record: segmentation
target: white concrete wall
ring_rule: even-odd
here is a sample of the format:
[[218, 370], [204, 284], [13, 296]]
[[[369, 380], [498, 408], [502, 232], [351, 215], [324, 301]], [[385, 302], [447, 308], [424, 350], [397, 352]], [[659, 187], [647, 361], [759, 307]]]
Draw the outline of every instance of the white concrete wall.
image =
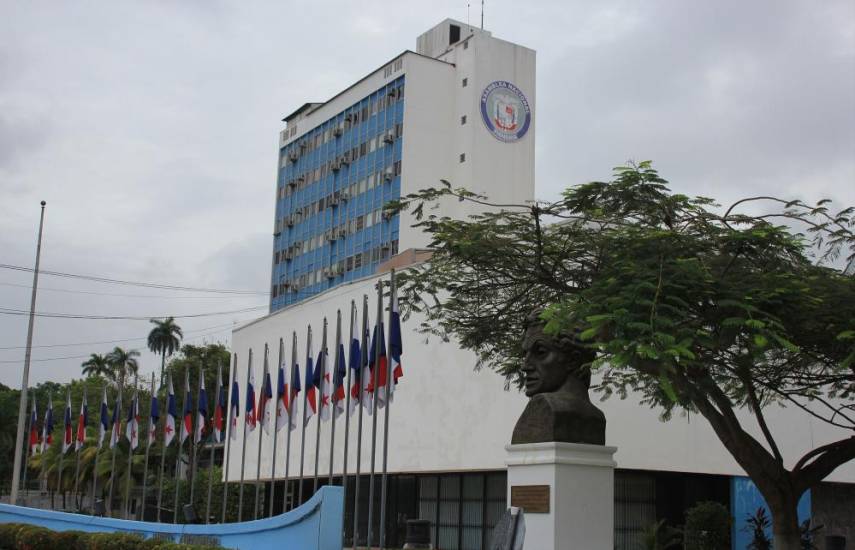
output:
[[[420, 320], [415, 316], [403, 325], [404, 373], [391, 410], [389, 469], [394, 472], [417, 472], [504, 469], [505, 445], [509, 443], [513, 427], [526, 402], [525, 396], [514, 389], [505, 391], [503, 378], [488, 370], [474, 371], [475, 357], [452, 344], [414, 332]], [[607, 416], [607, 444], [619, 447], [615, 458], [620, 468], [744, 475], [702, 417], [693, 415], [661, 423], [657, 410], [651, 410], [631, 397], [624, 401], [614, 398], [599, 404]], [[254, 349], [256, 380], [260, 385], [263, 345], [268, 342], [275, 357], [280, 336], [286, 339], [286, 357], [291, 358], [291, 331], [298, 331], [301, 369], [305, 367], [305, 326], [312, 324], [318, 353], [323, 316], [327, 316], [334, 328], [336, 310], [341, 307], [347, 327], [351, 299], [361, 305], [363, 294], [369, 294], [369, 320], [375, 321], [376, 301], [372, 279], [337, 287], [310, 300], [285, 309], [233, 331], [233, 349], [239, 355], [239, 379], [244, 393], [247, 350]], [[794, 408], [770, 407], [767, 419], [790, 466], [807, 450], [849, 434], [814, 420]], [[247, 438], [247, 480], [255, 477], [258, 430]], [[321, 472], [329, 472], [329, 423], [323, 425], [320, 460]], [[855, 460], [838, 469], [828, 480], [855, 482]], [[314, 463], [315, 421], [307, 431], [306, 463], [310, 474]], [[341, 471], [344, 421], [337, 424], [335, 471]], [[239, 480], [240, 448], [237, 444], [231, 452], [230, 479]], [[271, 440], [265, 440], [262, 461], [262, 478], [270, 477]], [[279, 440], [277, 477], [284, 476], [284, 437]], [[751, 415], [739, 415], [758, 439], [761, 435]], [[354, 434], [350, 441], [351, 456], [348, 470], [353, 473], [356, 441]], [[295, 431], [291, 449], [299, 451], [299, 431]], [[369, 467], [370, 454], [363, 452], [362, 469]], [[291, 472], [298, 464], [299, 455], [291, 454]], [[368, 429], [362, 441], [371, 441]]]

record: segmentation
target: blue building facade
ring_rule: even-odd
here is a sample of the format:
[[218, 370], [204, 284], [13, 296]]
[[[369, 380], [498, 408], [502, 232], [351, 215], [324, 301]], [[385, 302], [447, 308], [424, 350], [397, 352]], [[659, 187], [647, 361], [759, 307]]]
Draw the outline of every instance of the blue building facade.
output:
[[371, 93], [281, 148], [278, 171], [270, 303], [271, 312], [315, 295], [339, 284], [373, 274], [379, 264], [398, 252], [399, 217], [383, 215], [383, 204], [400, 197], [404, 130], [405, 77], [401, 76]]

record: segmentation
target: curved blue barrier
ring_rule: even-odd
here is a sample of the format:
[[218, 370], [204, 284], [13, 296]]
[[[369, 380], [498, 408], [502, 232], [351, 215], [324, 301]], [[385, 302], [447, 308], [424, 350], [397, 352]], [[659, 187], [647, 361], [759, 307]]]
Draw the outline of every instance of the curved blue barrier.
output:
[[225, 548], [244, 550], [342, 550], [343, 510], [343, 487], [324, 486], [303, 505], [291, 511], [274, 517], [237, 523], [201, 525], [169, 524], [124, 520], [60, 512], [4, 504], [0, 504], [0, 523], [23, 523], [37, 525], [58, 531], [75, 530], [90, 532], [119, 532], [140, 534], [147, 538], [152, 536], [169, 539], [177, 542], [194, 542], [202, 544], [219, 544]]

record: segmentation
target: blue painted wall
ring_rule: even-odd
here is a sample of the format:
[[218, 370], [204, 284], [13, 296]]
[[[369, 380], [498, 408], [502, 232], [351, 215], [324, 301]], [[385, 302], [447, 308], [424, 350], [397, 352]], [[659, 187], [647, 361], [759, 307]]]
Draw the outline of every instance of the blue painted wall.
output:
[[218, 537], [223, 547], [244, 550], [342, 550], [343, 502], [343, 487], [324, 486], [305, 504], [287, 513], [275, 517], [238, 523], [203, 525], [176, 525], [105, 518], [0, 504], [0, 523], [22, 523], [38, 525], [57, 531], [76, 530], [91, 532], [120, 532], [144, 534], [147, 538], [156, 533], [171, 536], [177, 543], [184, 534]]
[[[751, 534], [746, 530], [748, 517], [753, 515], [758, 508], [764, 508], [771, 519], [771, 514], [765, 501], [754, 483], [748, 477], [732, 477], [731, 482], [731, 509], [734, 519], [732, 538], [732, 546], [734, 550], [746, 548], [751, 540]], [[797, 511], [800, 523], [811, 517], [811, 501], [810, 492], [806, 491], [802, 496], [799, 502]], [[771, 538], [771, 528], [768, 533]]]

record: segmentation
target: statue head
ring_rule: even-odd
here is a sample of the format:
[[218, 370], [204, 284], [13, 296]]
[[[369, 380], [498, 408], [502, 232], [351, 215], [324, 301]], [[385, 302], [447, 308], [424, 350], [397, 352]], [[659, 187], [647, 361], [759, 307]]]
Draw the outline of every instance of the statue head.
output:
[[523, 371], [525, 382], [525, 393], [529, 397], [542, 393], [550, 393], [563, 391], [575, 393], [583, 389], [587, 395], [591, 377], [588, 364], [596, 358], [595, 352], [581, 345], [575, 332], [565, 332], [558, 334], [545, 334], [544, 329], [545, 323], [541, 318], [542, 310], [535, 310], [527, 319], [523, 347], [524, 358]]

